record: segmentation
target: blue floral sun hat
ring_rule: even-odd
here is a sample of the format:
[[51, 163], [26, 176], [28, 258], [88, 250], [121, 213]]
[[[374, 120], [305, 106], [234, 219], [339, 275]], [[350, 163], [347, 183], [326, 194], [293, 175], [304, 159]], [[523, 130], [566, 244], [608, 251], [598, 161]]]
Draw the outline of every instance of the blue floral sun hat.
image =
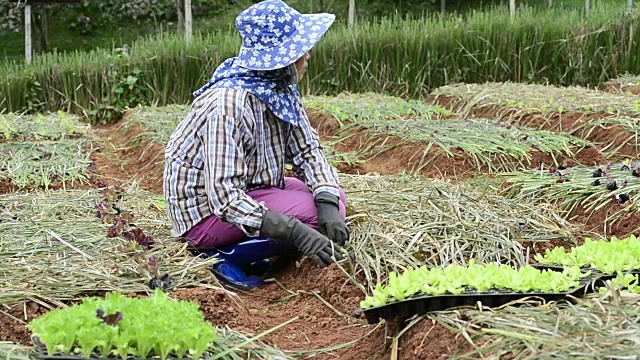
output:
[[295, 80], [290, 66], [315, 46], [335, 20], [335, 15], [326, 13], [318, 14], [301, 14], [280, 0], [267, 0], [252, 6], [240, 13], [236, 19], [236, 27], [242, 38], [242, 46], [237, 57], [230, 58], [220, 64], [207, 84], [194, 92], [194, 96], [198, 97], [210, 89], [225, 88], [243, 89], [255, 95], [282, 121], [295, 125], [304, 117], [304, 110]]
[[248, 8], [239, 14], [236, 19], [235, 25], [242, 38], [242, 46], [238, 55], [239, 65], [252, 70], [273, 70], [285, 67], [299, 59], [308, 51], [312, 49], [335, 21], [335, 15], [326, 13], [314, 14], [302, 14], [280, 0], [266, 0]]

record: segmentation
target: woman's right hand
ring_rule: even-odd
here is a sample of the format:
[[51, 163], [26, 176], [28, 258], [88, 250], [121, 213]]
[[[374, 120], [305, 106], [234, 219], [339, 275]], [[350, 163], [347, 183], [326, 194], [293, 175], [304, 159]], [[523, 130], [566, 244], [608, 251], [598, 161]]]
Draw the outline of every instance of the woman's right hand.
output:
[[294, 217], [267, 210], [264, 215], [260, 231], [260, 236], [288, 242], [292, 244], [300, 251], [311, 259], [314, 263], [323, 268], [333, 263], [344, 259], [340, 253], [344, 250], [339, 246], [317, 231], [304, 224]]

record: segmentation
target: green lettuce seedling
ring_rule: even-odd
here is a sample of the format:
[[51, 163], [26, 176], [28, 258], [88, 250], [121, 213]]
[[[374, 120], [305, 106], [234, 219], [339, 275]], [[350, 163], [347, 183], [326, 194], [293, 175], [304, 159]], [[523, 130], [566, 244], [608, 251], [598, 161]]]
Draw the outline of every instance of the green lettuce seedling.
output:
[[165, 360], [171, 354], [183, 359], [187, 354], [193, 358], [199, 358], [218, 338], [211, 324], [207, 323], [195, 303], [171, 300], [158, 288], [152, 297], [142, 299], [126, 297], [119, 293], [110, 293], [106, 299], [92, 298], [85, 299], [82, 303], [68, 308], [54, 310], [32, 321], [27, 327], [44, 343], [50, 355], [59, 352], [69, 354], [79, 353], [88, 359], [95, 351], [104, 357], [115, 355], [125, 359], [130, 356], [145, 358], [156, 355]]
[[459, 294], [469, 289], [484, 292], [491, 290], [506, 289], [518, 292], [529, 292], [533, 291], [548, 292], [559, 292], [568, 290], [579, 286], [579, 280], [583, 277], [590, 275], [590, 272], [582, 273], [579, 267], [570, 267], [561, 272], [537, 269], [531, 266], [527, 266], [516, 269], [506, 265], [477, 265], [472, 258], [468, 266], [454, 265], [449, 265], [443, 268], [434, 268], [430, 269], [424, 266], [417, 269], [408, 268], [402, 275], [398, 275], [394, 272], [390, 273], [388, 284], [384, 287], [378, 282], [372, 294], [359, 304], [362, 309], [385, 305], [390, 302], [401, 301], [412, 296], [422, 294], [428, 295]]
[[537, 254], [534, 259], [542, 264], [553, 265], [576, 266], [590, 266], [608, 274], [613, 274], [619, 271], [627, 271], [640, 269], [640, 240], [633, 235], [621, 240], [613, 236], [610, 241], [601, 240], [597, 241], [586, 238], [584, 244], [578, 247], [573, 248], [570, 252], [566, 252], [563, 247], [557, 247], [552, 250], [547, 249], [544, 256]]
[[[611, 280], [611, 285], [615, 288], [623, 289], [628, 292], [640, 294], [640, 288], [638, 275], [626, 273], [619, 273], [616, 277]], [[605, 288], [600, 288], [599, 291], [601, 293], [606, 293], [608, 290]]]

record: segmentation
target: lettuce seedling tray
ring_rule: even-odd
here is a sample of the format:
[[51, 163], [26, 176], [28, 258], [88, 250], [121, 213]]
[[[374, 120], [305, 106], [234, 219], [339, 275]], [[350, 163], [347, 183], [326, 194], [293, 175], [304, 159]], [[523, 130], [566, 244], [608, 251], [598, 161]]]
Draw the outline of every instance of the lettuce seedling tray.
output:
[[[592, 274], [598, 276], [598, 278], [594, 286], [598, 288], [601, 287], [605, 287], [605, 282], [614, 279], [618, 274], [612, 274], [604, 272], [594, 267], [590, 266], [583, 266], [579, 268], [582, 272], [586, 272], [591, 271]], [[558, 271], [560, 272], [564, 270], [564, 266], [562, 265], [531, 264], [531, 266], [541, 270], [545, 270]], [[633, 270], [624, 270], [619, 272], [625, 274], [629, 274], [637, 276], [640, 276], [640, 269]]]
[[[59, 353], [49, 354], [45, 345], [37, 336], [33, 336], [32, 339], [36, 352], [34, 355], [35, 358], [41, 360], [118, 360], [122, 358], [115, 355], [104, 357], [95, 352], [91, 354], [90, 358], [86, 358], [80, 354], [75, 355]], [[143, 358], [131, 356], [127, 356], [127, 360], [148, 360], [155, 359], [159, 360], [161, 356], [150, 356], [147, 358]], [[205, 360], [210, 359], [212, 356], [210, 352], [205, 352], [199, 359]], [[179, 358], [170, 354], [166, 360], [180, 360], [185, 358]]]
[[544, 292], [516, 292], [508, 290], [492, 290], [484, 292], [468, 290], [457, 295], [451, 294], [446, 294], [434, 296], [422, 294], [418, 294], [404, 300], [366, 309], [357, 308], [354, 313], [364, 313], [369, 324], [376, 324], [382, 319], [389, 321], [395, 318], [406, 318], [431, 312], [440, 311], [466, 306], [475, 306], [478, 302], [487, 307], [497, 307], [523, 298], [532, 297], [542, 298], [546, 301], [557, 301], [566, 300], [569, 296], [578, 297], [594, 291], [593, 284], [599, 279], [599, 275], [591, 275], [579, 280], [580, 286], [563, 292], [554, 293]]

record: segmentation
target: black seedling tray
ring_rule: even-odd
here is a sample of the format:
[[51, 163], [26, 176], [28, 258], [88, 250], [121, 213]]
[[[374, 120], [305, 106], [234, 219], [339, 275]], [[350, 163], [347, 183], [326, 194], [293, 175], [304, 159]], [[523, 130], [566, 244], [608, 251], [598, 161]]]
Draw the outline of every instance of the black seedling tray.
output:
[[[32, 341], [37, 352], [34, 357], [41, 360], [88, 360], [80, 354], [76, 355], [57, 353], [49, 355], [45, 344], [41, 342], [37, 336], [33, 336]], [[113, 356], [103, 357], [95, 352], [90, 356], [89, 360], [117, 360], [122, 359], [118, 356]], [[160, 359], [160, 356], [151, 356], [147, 358], [142, 358], [130, 356], [126, 360], [141, 360]], [[203, 360], [209, 359], [212, 357], [210, 352], [206, 352], [199, 358]], [[185, 358], [179, 358], [171, 355], [166, 358], [169, 360], [180, 360]]]
[[594, 291], [592, 284], [600, 277], [596, 275], [586, 277], [580, 280], [580, 286], [564, 292], [555, 293], [535, 292], [515, 292], [508, 290], [494, 290], [483, 292], [469, 290], [457, 295], [452, 294], [435, 296], [425, 295], [415, 295], [405, 300], [363, 310], [359, 306], [354, 312], [364, 314], [369, 324], [377, 324], [381, 318], [388, 321], [397, 318], [408, 318], [415, 315], [421, 315], [430, 312], [446, 310], [464, 306], [475, 306], [478, 302], [487, 307], [497, 307], [523, 298], [534, 297], [543, 299], [547, 302], [565, 300], [570, 296], [579, 297]]
[[[602, 287], [606, 287], [605, 282], [613, 279], [617, 277], [617, 273], [613, 274], [606, 273], [594, 267], [588, 266], [584, 266], [579, 269], [583, 272], [591, 271], [593, 275], [599, 276], [598, 278], [594, 285], [594, 286], [598, 288]], [[546, 270], [557, 271], [561, 272], [565, 268], [561, 265], [554, 265], [536, 264], [531, 265], [531, 266], [541, 270]], [[626, 274], [631, 274], [636, 276], [640, 276], [640, 269], [634, 269], [636, 270], [621, 271], [621, 273]]]

